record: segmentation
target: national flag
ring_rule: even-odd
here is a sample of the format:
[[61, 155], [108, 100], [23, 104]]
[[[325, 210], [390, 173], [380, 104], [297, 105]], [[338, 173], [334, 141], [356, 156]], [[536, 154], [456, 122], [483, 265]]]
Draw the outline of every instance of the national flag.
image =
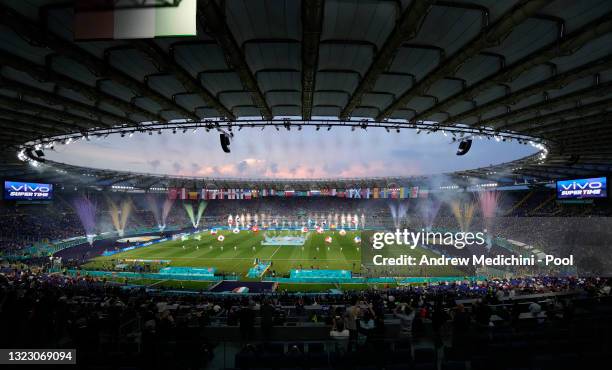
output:
[[374, 199], [378, 199], [380, 197], [379, 188], [373, 188], [372, 190], [372, 194]]
[[178, 199], [178, 189], [176, 188], [170, 188], [168, 191], [168, 197], [170, 200], [174, 200]]
[[333, 240], [331, 236], [328, 236], [325, 238], [325, 242], [329, 244], [330, 242], [331, 244]]
[[186, 188], [181, 188], [180, 191], [180, 199], [183, 200], [187, 200], [187, 192]]
[[252, 198], [252, 194], [251, 190], [247, 189], [243, 192], [243, 195], [244, 199], [250, 200]]
[[233, 293], [241, 294], [245, 294], [249, 292], [249, 288], [247, 287], [237, 287], [232, 290]]
[[159, 1], [153, 0], [138, 1], [143, 6], [133, 6], [134, 0], [78, 0], [75, 5], [74, 12], [74, 40], [112, 39], [142, 39], [160, 37], [197, 36], [196, 22], [197, 6], [197, 0], [181, 0], [178, 5], [162, 6], [155, 6]]
[[189, 192], [188, 195], [189, 200], [198, 200], [198, 192], [192, 191], [194, 192]]
[[401, 199], [405, 199], [407, 194], [406, 188], [405, 187], [401, 187], [400, 189], [400, 193], [399, 198]]
[[293, 190], [285, 190], [284, 195], [286, 197], [293, 197], [295, 195], [295, 191]]
[[330, 195], [332, 196], [336, 196], [337, 192], [336, 189], [331, 189]]
[[419, 187], [412, 187], [410, 193], [410, 198], [416, 198], [418, 197]]

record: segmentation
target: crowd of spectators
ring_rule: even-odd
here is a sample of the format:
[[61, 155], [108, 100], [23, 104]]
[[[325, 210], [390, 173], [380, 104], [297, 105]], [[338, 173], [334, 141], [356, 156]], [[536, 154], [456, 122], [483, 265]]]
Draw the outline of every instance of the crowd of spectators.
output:
[[[485, 329], [491, 325], [510, 324], [525, 315], [557, 326], [557, 320], [571, 320], [574, 314], [573, 299], [595, 297], [599, 299], [610, 296], [610, 281], [601, 278], [549, 277], [520, 278], [479, 282], [445, 283], [351, 291], [337, 294], [321, 294], [305, 295], [288, 293], [284, 291], [254, 295], [217, 295], [205, 292], [190, 295], [152, 291], [142, 288], [129, 288], [97, 278], [68, 276], [29, 269], [24, 266], [5, 266], [0, 269], [0, 326], [7, 335], [0, 336], [2, 348], [43, 348], [59, 346], [76, 349], [84, 353], [94, 353], [115, 345], [135, 345], [144, 362], [154, 367], [155, 352], [169, 343], [183, 343], [178, 347], [189, 361], [203, 361], [211, 356], [215, 343], [197, 334], [205, 327], [239, 327], [242, 343], [257, 340], [253, 334], [255, 328], [260, 328], [263, 340], [275, 340], [273, 327], [301, 321], [322, 324], [329, 328], [329, 339], [343, 340], [343, 351], [352, 351], [364, 343], [389, 336], [385, 328], [390, 318], [400, 319], [400, 337], [409, 340], [421, 338], [440, 346], [443, 341], [451, 340], [456, 349], [460, 347], [469, 331], [475, 328]], [[516, 302], [533, 294], [550, 294], [545, 301], [535, 301], [520, 307]]]

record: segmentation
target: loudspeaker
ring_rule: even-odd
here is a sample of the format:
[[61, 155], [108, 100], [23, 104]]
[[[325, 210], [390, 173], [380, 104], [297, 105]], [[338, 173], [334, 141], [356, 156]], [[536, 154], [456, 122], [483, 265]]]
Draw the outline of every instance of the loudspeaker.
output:
[[222, 148], [225, 153], [230, 153], [230, 149], [229, 147], [230, 143], [230, 139], [228, 135], [224, 133], [221, 133], [220, 136], [220, 143]]
[[456, 155], [461, 156], [461, 155], [465, 155], [470, 149], [472, 144], [472, 139], [463, 139], [459, 144], [459, 146], [457, 150]]

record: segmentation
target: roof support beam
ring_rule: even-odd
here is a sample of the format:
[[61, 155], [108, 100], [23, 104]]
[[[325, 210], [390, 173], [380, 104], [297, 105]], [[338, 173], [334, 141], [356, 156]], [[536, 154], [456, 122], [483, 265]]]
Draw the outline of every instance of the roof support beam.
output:
[[429, 89], [435, 82], [448, 76], [453, 76], [458, 69], [467, 61], [477, 55], [485, 49], [499, 44], [510, 34], [514, 27], [536, 13], [539, 9], [548, 4], [548, 2], [543, 0], [536, 0], [532, 1], [521, 1], [510, 10], [501, 16], [499, 21], [491, 26], [484, 29], [478, 36], [457, 52], [442, 61], [437, 67], [414, 86], [397, 99], [377, 116], [377, 120], [382, 120], [390, 117], [395, 110], [405, 107], [406, 104], [415, 97], [426, 94]]
[[44, 101], [51, 105], [59, 105], [65, 108], [69, 108], [82, 113], [91, 119], [100, 122], [101, 126], [111, 127], [110, 123], [101, 121], [102, 117], [111, 123], [121, 124], [125, 123], [129, 119], [107, 112], [101, 110], [96, 107], [64, 97], [58, 94], [54, 94], [43, 90], [32, 87], [4, 77], [0, 77], [0, 86], [16, 92], [20, 94], [43, 100]]
[[32, 136], [32, 139], [39, 138], [41, 134], [50, 136], [59, 135], [64, 132], [54, 129], [50, 128], [46, 128], [38, 126], [34, 127], [32, 125], [19, 121], [11, 120], [0, 117], [0, 126], [4, 130], [20, 132], [24, 133], [28, 135]]
[[586, 130], [597, 129], [595, 130], [608, 128], [612, 130], [612, 112], [605, 112], [600, 114], [568, 120], [563, 120], [557, 121], [553, 126], [555, 127], [546, 128], [538, 130], [531, 130], [529, 134], [540, 135], [556, 139], [559, 138], [570, 137], [575, 136], [578, 132], [582, 133]]
[[198, 7], [198, 17], [209, 33], [214, 37], [226, 56], [228, 64], [235, 69], [244, 87], [251, 95], [253, 101], [260, 111], [261, 115], [264, 119], [272, 119], [272, 112], [265, 99], [251, 70], [247, 63], [243, 53], [233, 36], [231, 30], [227, 24], [225, 15], [214, 0], [203, 0]]
[[347, 104], [340, 114], [340, 119], [348, 119], [355, 108], [360, 105], [363, 95], [373, 90], [376, 82], [381, 74], [386, 70], [393, 60], [398, 50], [403, 43], [415, 37], [420, 29], [435, 0], [427, 0], [425, 1], [413, 1], [409, 7], [404, 11], [397, 23], [380, 50], [376, 55], [372, 63]]
[[302, 0], [301, 18], [302, 24], [302, 95], [301, 99], [302, 109], [302, 118], [305, 120], [310, 120], [312, 116], [313, 96], [315, 87], [317, 66], [318, 62], [320, 37], [322, 30], [324, 7], [324, 0]]
[[138, 114], [145, 117], [151, 121], [165, 122], [165, 118], [160, 115], [152, 113], [132, 103], [131, 104], [112, 95], [105, 93], [98, 88], [86, 84], [51, 70], [47, 67], [38, 65], [26, 59], [8, 53], [0, 50], [0, 64], [4, 65], [27, 74], [34, 79], [41, 82], [50, 82], [54, 83], [58, 86], [75, 92], [95, 102], [97, 106], [101, 102], [115, 107], [125, 113], [127, 119], [130, 119], [129, 114]]
[[419, 120], [425, 119], [436, 113], [447, 110], [456, 104], [466, 100], [471, 100], [481, 92], [486, 90], [498, 84], [503, 84], [512, 81], [526, 71], [538, 65], [541, 65], [558, 56], [571, 54], [589, 42], [612, 30], [612, 13], [608, 13], [574, 32], [544, 47], [539, 49], [514, 63], [500, 70], [496, 73], [483, 79], [469, 87], [453, 95], [441, 102], [419, 113], [414, 119]]
[[512, 93], [491, 101], [462, 113], [452, 116], [440, 123], [451, 122], [457, 124], [469, 117], [479, 116], [486, 112], [494, 109], [500, 106], [514, 105], [522, 100], [534, 95], [551, 90], [559, 89], [574, 81], [590, 76], [602, 71], [612, 68], [612, 55], [610, 55], [587, 64], [573, 69], [545, 80], [538, 82]]
[[61, 125], [70, 129], [77, 126], [84, 130], [101, 127], [100, 123], [71, 113], [57, 110], [39, 105], [19, 99], [10, 98], [4, 96], [0, 96], [0, 103], [4, 108], [29, 115], [42, 115], [53, 120], [57, 120], [59, 125]]
[[[558, 97], [558, 98], [548, 100], [497, 116], [485, 121], [480, 122], [477, 126], [492, 127], [501, 130], [511, 130], [518, 131], [525, 130], [532, 126], [531, 122], [543, 122], [544, 118], [549, 119], [552, 117], [560, 117], [558, 111], [544, 116], [526, 119], [518, 122], [508, 123], [508, 120], [519, 118], [531, 113], [538, 113], [544, 110], [551, 110], [562, 107], [568, 104], [579, 102], [583, 98], [603, 96], [612, 93], [612, 81], [604, 84], [584, 89]], [[576, 109], [562, 110], [566, 115], [571, 117], [581, 112], [586, 112], [609, 107], [612, 100], [605, 100], [583, 105], [577, 104]]]
[[219, 112], [220, 116], [234, 121], [235, 117], [225, 106], [223, 106], [217, 98], [201, 85], [199, 81], [195, 80], [193, 76], [177, 63], [173, 56], [173, 46], [170, 47], [170, 55], [166, 54], [154, 41], [135, 41], [134, 44], [138, 49], [150, 57], [158, 67], [164, 70], [170, 71], [173, 75], [183, 86], [187, 91], [197, 95], [209, 105]]
[[175, 111], [182, 114], [187, 118], [198, 120], [198, 116], [152, 89], [142, 82], [135, 79], [68, 41], [64, 40], [57, 36], [51, 33], [48, 29], [44, 29], [26, 17], [6, 6], [0, 6], [0, 23], [7, 25], [20, 35], [24, 37], [37, 45], [41, 45], [50, 49], [58, 54], [71, 59], [87, 68], [93, 74], [99, 78], [108, 78], [132, 90], [136, 95], [148, 98], [154, 101], [165, 109]]
[[63, 122], [58, 121], [34, 115], [28, 112], [16, 112], [11, 110], [0, 108], [0, 117], [8, 120], [15, 121], [15, 123], [23, 123], [38, 130], [46, 131], [47, 130], [52, 130], [57, 131], [57, 134], [65, 134], [73, 131], [74, 127]]

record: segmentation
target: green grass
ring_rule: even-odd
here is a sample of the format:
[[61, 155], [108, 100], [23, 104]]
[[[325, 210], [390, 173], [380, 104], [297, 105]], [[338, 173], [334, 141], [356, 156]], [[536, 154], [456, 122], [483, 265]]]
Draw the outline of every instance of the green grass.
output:
[[[300, 292], [304, 293], [313, 292], [325, 292], [331, 289], [338, 289], [344, 291], [360, 291], [368, 289], [384, 288], [385, 284], [349, 283], [337, 284], [315, 283], [279, 283], [277, 291]], [[394, 284], [387, 284], [389, 286], [397, 286]]]
[[255, 233], [243, 231], [239, 234], [234, 234], [230, 232], [223, 232], [226, 239], [222, 242], [216, 241], [217, 237], [204, 232], [200, 241], [193, 239], [185, 241], [171, 241], [129, 251], [106, 257], [98, 257], [87, 264], [83, 268], [102, 268], [105, 263], [128, 259], [171, 260], [170, 266], [215, 267], [218, 273], [236, 273], [240, 276], [244, 276], [256, 258], [273, 261], [272, 268], [279, 274], [287, 274], [289, 270], [301, 267], [307, 269], [313, 267], [323, 269], [343, 269], [358, 272], [360, 268], [360, 253], [357, 245], [353, 240], [356, 232], [347, 232], [346, 236], [341, 236], [337, 233], [332, 233], [333, 241], [328, 244], [323, 241], [331, 233], [310, 233], [304, 246], [262, 246], [263, 232]]
[[[277, 276], [288, 275], [290, 270], [298, 268], [339, 269], [361, 272], [361, 245], [354, 242], [354, 237], [362, 233], [358, 231], [348, 232], [344, 235], [331, 231], [320, 234], [310, 232], [304, 246], [262, 246], [263, 232], [255, 233], [245, 230], [236, 235], [229, 231], [224, 231], [225, 240], [221, 243], [217, 239], [217, 235], [212, 235], [208, 232], [202, 233], [199, 241], [192, 237], [185, 241], [169, 241], [105, 257], [97, 257], [85, 265], [85, 269], [102, 269], [126, 259], [171, 260], [170, 266], [215, 267], [218, 274], [237, 275], [239, 279], [246, 280], [246, 274], [256, 258], [273, 263], [271, 269], [276, 271]], [[462, 271], [447, 266], [429, 267], [424, 271], [423, 267], [401, 268], [390, 268], [385, 272], [394, 271], [399, 275], [421, 276], [425, 274], [429, 276], [464, 276]], [[144, 282], [161, 286], [191, 286], [193, 282], [154, 282]], [[433, 252], [420, 248], [410, 251], [401, 251], [407, 254], [436, 256]], [[300, 291], [308, 290], [307, 285], [299, 284], [295, 287], [290, 284], [284, 284], [288, 289]], [[271, 235], [301, 235], [300, 232], [270, 232]], [[372, 286], [359, 287], [350, 285], [341, 289], [364, 289]], [[318, 284], [318, 290], [327, 290], [329, 284]], [[325, 243], [326, 236], [332, 236], [332, 243]]]

